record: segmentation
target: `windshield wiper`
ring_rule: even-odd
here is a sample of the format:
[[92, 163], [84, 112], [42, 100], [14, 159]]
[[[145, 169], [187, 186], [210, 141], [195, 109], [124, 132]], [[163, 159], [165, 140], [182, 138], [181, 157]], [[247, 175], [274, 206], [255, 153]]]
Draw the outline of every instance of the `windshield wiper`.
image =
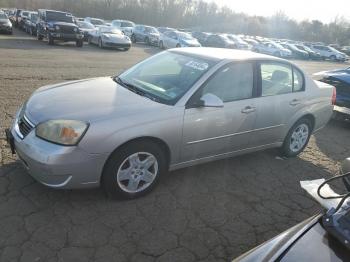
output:
[[118, 76], [113, 79], [116, 83], [117, 83], [121, 85], [131, 91], [141, 96], [148, 98], [153, 101], [159, 102], [160, 101], [156, 98], [150, 95], [136, 86], [127, 82], [124, 81], [119, 77]]

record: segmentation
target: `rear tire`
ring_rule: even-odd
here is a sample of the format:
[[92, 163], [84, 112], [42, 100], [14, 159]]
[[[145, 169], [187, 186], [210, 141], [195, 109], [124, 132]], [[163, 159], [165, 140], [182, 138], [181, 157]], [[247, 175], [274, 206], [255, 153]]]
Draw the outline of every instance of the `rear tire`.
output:
[[312, 124], [310, 120], [306, 118], [302, 118], [295, 123], [289, 131], [284, 141], [282, 148], [282, 154], [287, 157], [294, 157], [301, 153], [307, 145], [311, 136], [312, 132]]
[[76, 46], [79, 47], [83, 47], [83, 39], [78, 40], [76, 42]]
[[180, 48], [181, 46], [182, 45], [178, 44], [177, 43], [176, 48]]
[[132, 35], [131, 38], [132, 43], [136, 43], [136, 39], [135, 35]]
[[48, 37], [48, 44], [50, 45], [54, 45], [54, 39], [50, 34]]
[[41, 33], [37, 32], [37, 38], [40, 42], [41, 41], [43, 40], [43, 36], [39, 34]]
[[336, 61], [336, 56], [335, 55], [331, 55], [330, 58], [331, 61]]
[[[106, 163], [102, 176], [102, 186], [109, 197], [116, 199], [132, 199], [140, 197], [148, 193], [155, 187], [159, 180], [160, 175], [164, 174], [167, 170], [167, 161], [164, 153], [158, 145], [151, 141], [146, 140], [144, 141], [131, 142], [114, 151]], [[152, 174], [146, 178], [151, 182], [146, 182], [142, 179], [145, 173]], [[137, 181], [133, 189], [129, 188], [130, 183]], [[149, 156], [152, 161], [148, 162], [145, 161]], [[154, 162], [150, 167], [147, 167], [149, 162], [150, 163]], [[140, 159], [143, 153], [146, 158]], [[129, 159], [135, 159], [130, 162]], [[133, 166], [139, 166], [135, 169]], [[140, 162], [140, 160], [144, 161], [146, 162]]]

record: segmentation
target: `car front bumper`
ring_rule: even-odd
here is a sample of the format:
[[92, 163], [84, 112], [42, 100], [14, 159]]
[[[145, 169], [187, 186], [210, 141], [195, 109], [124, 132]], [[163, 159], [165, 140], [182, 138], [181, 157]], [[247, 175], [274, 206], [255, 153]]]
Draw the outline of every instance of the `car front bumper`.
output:
[[84, 38], [84, 35], [82, 34], [73, 34], [61, 33], [51, 32], [50, 35], [56, 40], [71, 41], [75, 41], [80, 40]]
[[6, 131], [7, 139], [28, 172], [35, 180], [49, 187], [65, 189], [88, 188], [99, 186], [102, 172], [104, 164], [108, 157], [108, 154], [90, 154], [78, 146], [62, 146], [45, 141], [37, 137], [34, 129], [23, 139], [17, 134], [18, 128], [16, 131], [17, 119], [12, 128]]
[[116, 48], [129, 48], [131, 47], [131, 43], [121, 43], [109, 42], [105, 42], [103, 43], [105, 47]]
[[0, 32], [12, 32], [12, 26], [4, 25], [0, 25]]

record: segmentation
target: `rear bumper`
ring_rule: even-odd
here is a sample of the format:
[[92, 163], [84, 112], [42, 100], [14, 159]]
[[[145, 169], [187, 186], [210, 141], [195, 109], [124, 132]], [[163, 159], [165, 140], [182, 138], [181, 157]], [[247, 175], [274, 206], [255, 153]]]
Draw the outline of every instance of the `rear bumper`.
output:
[[347, 115], [350, 115], [350, 108], [338, 106], [334, 106], [334, 110], [333, 108], [334, 112], [335, 112]]

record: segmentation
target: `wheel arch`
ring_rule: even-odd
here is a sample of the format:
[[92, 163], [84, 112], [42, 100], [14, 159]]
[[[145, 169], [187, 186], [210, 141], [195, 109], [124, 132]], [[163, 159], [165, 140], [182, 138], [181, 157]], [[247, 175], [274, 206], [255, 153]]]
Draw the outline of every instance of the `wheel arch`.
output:
[[150, 136], [145, 136], [141, 137], [133, 138], [121, 144], [114, 149], [110, 154], [104, 163], [100, 179], [100, 182], [102, 182], [103, 176], [104, 171], [107, 164], [113, 154], [124, 147], [132, 143], [147, 141], [157, 144], [165, 154], [166, 158], [167, 169], [168, 168], [169, 168], [171, 157], [171, 153], [169, 145], [163, 140], [159, 138]]

